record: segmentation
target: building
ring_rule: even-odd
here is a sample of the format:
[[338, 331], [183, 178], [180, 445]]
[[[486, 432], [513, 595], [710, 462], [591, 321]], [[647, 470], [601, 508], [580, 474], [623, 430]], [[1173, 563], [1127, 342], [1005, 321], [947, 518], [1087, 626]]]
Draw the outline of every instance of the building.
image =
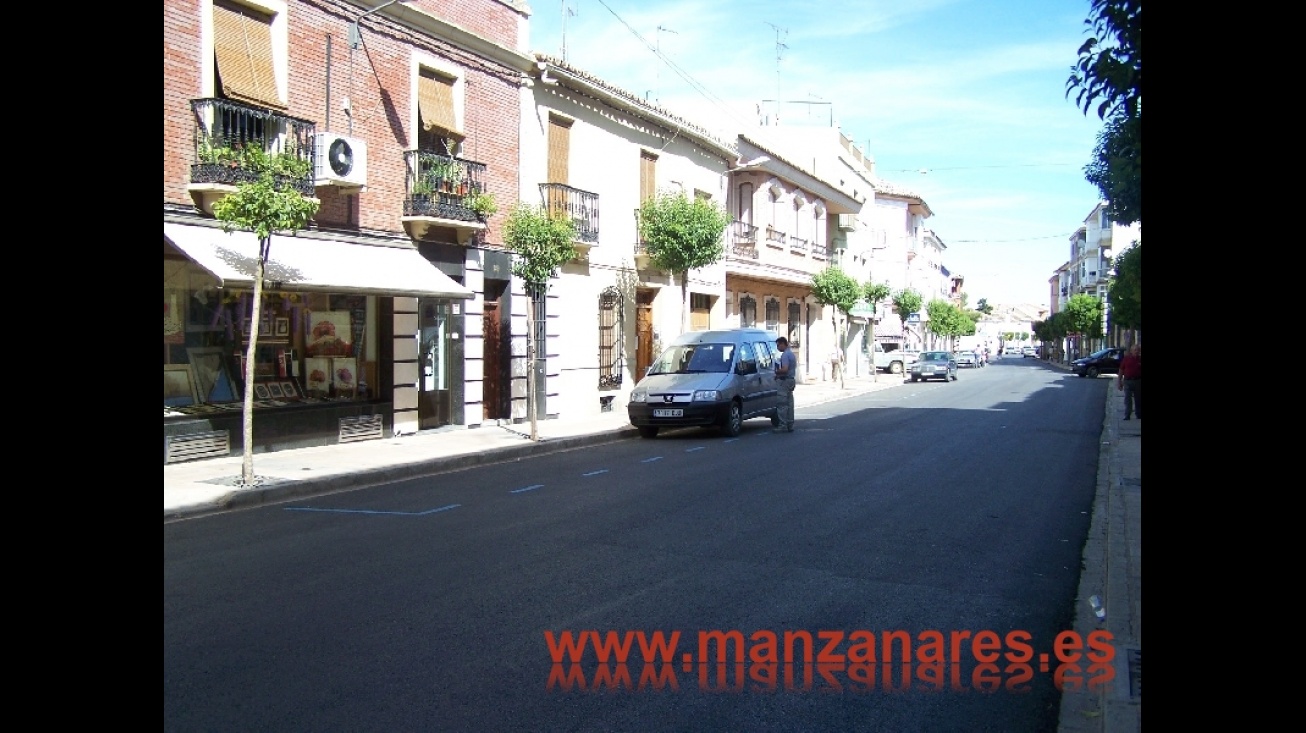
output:
[[521, 111], [529, 102], [523, 81], [535, 67], [533, 57], [515, 50], [529, 10], [524, 3], [478, 0], [450, 5], [432, 0], [166, 0], [165, 10], [164, 210], [165, 451], [176, 436], [213, 436], [207, 454], [240, 446], [245, 347], [251, 330], [251, 285], [260, 250], [253, 233], [224, 233], [213, 216], [213, 205], [269, 165], [321, 208], [304, 232], [272, 234], [255, 361], [255, 442], [257, 451], [411, 432], [522, 412], [501, 395], [516, 395], [517, 331], [486, 340], [479, 316], [504, 297], [494, 289], [495, 275], [507, 280], [508, 257], [498, 243], [503, 214], [484, 217], [470, 206], [470, 192], [491, 192], [504, 210], [517, 202]]

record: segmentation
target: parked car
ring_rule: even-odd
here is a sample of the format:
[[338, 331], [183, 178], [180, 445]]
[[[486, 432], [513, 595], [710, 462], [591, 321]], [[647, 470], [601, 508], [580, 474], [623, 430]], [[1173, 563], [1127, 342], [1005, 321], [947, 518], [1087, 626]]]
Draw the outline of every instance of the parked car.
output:
[[919, 359], [910, 367], [910, 378], [912, 382], [934, 379], [957, 381], [957, 362], [949, 352], [943, 351], [929, 351], [920, 353]]
[[958, 368], [967, 367], [973, 368], [978, 366], [978, 361], [975, 354], [969, 351], [960, 351], [955, 354], [954, 359]]
[[746, 419], [769, 416], [773, 425], [778, 425], [778, 391], [775, 378], [775, 363], [779, 356], [774, 344], [776, 334], [763, 329], [746, 328], [730, 330], [689, 332], [678, 337], [659, 356], [632, 390], [627, 409], [630, 420], [643, 438], [654, 438], [662, 427], [717, 426], [728, 436], [738, 436]]
[[1071, 365], [1074, 372], [1081, 377], [1095, 377], [1101, 374], [1118, 374], [1120, 362], [1125, 352], [1124, 348], [1107, 348], [1073, 361]]
[[1034, 346], [1026, 346], [1022, 348], [1021, 353], [1023, 358], [1038, 358], [1038, 353]]

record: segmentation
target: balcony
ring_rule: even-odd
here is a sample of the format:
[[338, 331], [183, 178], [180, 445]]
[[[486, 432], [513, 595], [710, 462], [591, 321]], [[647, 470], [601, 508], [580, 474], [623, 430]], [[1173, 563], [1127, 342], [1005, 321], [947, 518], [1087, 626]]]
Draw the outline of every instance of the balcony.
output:
[[579, 260], [587, 259], [590, 248], [599, 242], [599, 195], [559, 183], [541, 183], [539, 187], [544, 206], [550, 215], [561, 214], [571, 219], [575, 226], [576, 236], [575, 244]]
[[472, 235], [487, 228], [484, 219], [465, 204], [468, 194], [484, 192], [487, 168], [486, 164], [425, 151], [405, 151], [406, 191], [401, 221], [410, 235], [416, 239], [424, 238], [433, 226], [454, 229], [459, 243], [469, 243]]
[[794, 254], [807, 255], [809, 250], [810, 245], [809, 240], [791, 235], [789, 238], [789, 251]]
[[733, 257], [741, 259], [758, 259], [757, 240], [758, 227], [737, 220], [731, 223], [730, 234], [730, 253]]
[[813, 259], [822, 260], [828, 260], [830, 256], [829, 245], [822, 245], [816, 242], [810, 242], [810, 253]]
[[291, 117], [268, 109], [226, 99], [208, 98], [190, 100], [195, 124], [193, 132], [194, 161], [187, 189], [199, 210], [212, 216], [215, 203], [236, 190], [238, 185], [256, 181], [263, 171], [271, 169], [275, 177], [306, 197], [314, 197], [314, 122]]
[[788, 235], [783, 232], [768, 226], [766, 230], [766, 245], [782, 249], [786, 246]]

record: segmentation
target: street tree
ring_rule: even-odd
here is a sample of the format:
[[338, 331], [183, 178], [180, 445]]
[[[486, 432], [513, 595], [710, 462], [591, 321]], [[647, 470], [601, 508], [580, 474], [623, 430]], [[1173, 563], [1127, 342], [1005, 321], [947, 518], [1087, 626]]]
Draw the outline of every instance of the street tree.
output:
[[948, 302], [940, 299], [934, 299], [927, 304], [926, 310], [929, 320], [926, 327], [933, 333], [943, 338], [953, 340], [960, 336], [967, 335], [973, 335], [975, 331], [975, 323], [960, 309]]
[[892, 296], [893, 303], [901, 322], [904, 333], [908, 330], [907, 322], [911, 314], [920, 312], [923, 303], [923, 299], [919, 292], [911, 288], [905, 288], [895, 292]]
[[638, 220], [639, 234], [653, 265], [658, 268], [679, 276], [681, 282], [682, 310], [681, 332], [687, 332], [689, 311], [688, 278], [690, 270], [711, 265], [719, 261], [724, 253], [723, 232], [732, 220], [726, 211], [709, 200], [697, 197], [691, 197], [682, 191], [664, 190], [645, 201], [640, 208]]
[[1096, 106], [1096, 113], [1106, 124], [1099, 138], [1094, 161], [1085, 170], [1087, 180], [1097, 186], [1109, 206], [1109, 214], [1113, 221], [1126, 225], [1141, 221], [1142, 43], [1141, 0], [1091, 0], [1089, 17], [1085, 21], [1089, 37], [1078, 50], [1078, 59], [1066, 84], [1066, 97], [1076, 92], [1075, 103], [1086, 115]]
[[1103, 335], [1102, 324], [1104, 312], [1104, 305], [1101, 299], [1094, 296], [1081, 293], [1073, 296], [1069, 299], [1065, 310], [1069, 332], [1078, 334], [1092, 338], [1099, 338]]
[[214, 204], [214, 215], [222, 224], [224, 231], [240, 230], [253, 232], [258, 239], [259, 253], [253, 276], [252, 308], [245, 359], [242, 422], [243, 440], [241, 486], [253, 486], [256, 482], [253, 463], [253, 406], [256, 350], [259, 334], [265, 273], [270, 254], [271, 235], [278, 231], [294, 232], [303, 229], [317, 212], [320, 204], [317, 200], [305, 197], [291, 186], [292, 176], [283, 175], [267, 156], [254, 156], [263, 163], [250, 166], [259, 173], [256, 180], [240, 184], [235, 191]]
[[504, 243], [516, 254], [512, 266], [512, 273], [524, 281], [528, 297], [527, 356], [528, 369], [527, 388], [528, 414], [530, 425], [530, 440], [538, 441], [538, 417], [535, 374], [537, 366], [538, 340], [535, 302], [546, 294], [551, 280], [562, 266], [577, 256], [574, 244], [576, 235], [575, 224], [570, 218], [558, 212], [551, 213], [542, 206], [519, 203], [509, 215], [503, 229]]
[[990, 315], [994, 312], [994, 307], [988, 303], [987, 298], [980, 298], [977, 303], [976, 310], [985, 315]]
[[868, 349], [872, 365], [871, 372], [873, 381], [878, 381], [878, 369], [874, 367], [875, 353], [875, 325], [878, 321], [879, 304], [889, 298], [892, 291], [887, 282], [876, 283], [872, 281], [868, 281], [862, 284], [862, 296], [866, 301], [871, 309], [872, 315], [871, 322], [866, 331], [866, 341], [862, 347]]
[[1112, 323], [1123, 328], [1141, 330], [1141, 242], [1134, 242], [1131, 246], [1114, 259], [1114, 275], [1111, 281], [1108, 293], [1108, 302], [1110, 306], [1110, 318]]
[[831, 319], [835, 348], [842, 350], [844, 340], [846, 324], [850, 312], [862, 293], [862, 287], [851, 277], [836, 265], [830, 265], [812, 276], [812, 296], [822, 305], [835, 307], [836, 312]]

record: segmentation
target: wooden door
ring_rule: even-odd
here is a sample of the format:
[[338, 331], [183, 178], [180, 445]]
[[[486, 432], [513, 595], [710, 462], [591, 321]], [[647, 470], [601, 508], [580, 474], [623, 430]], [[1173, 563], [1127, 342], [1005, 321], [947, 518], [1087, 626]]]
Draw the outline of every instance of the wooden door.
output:
[[636, 380], [642, 379], [647, 369], [653, 362], [657, 355], [653, 353], [653, 330], [652, 303], [655, 293], [650, 290], [639, 290], [636, 296], [636, 327], [637, 331], [636, 352], [636, 368], [634, 376]]
[[502, 394], [505, 387], [501, 375], [503, 365], [501, 327], [498, 303], [493, 301], [484, 303], [483, 326], [484, 347], [483, 364], [483, 419], [496, 419], [509, 417], [502, 410]]

